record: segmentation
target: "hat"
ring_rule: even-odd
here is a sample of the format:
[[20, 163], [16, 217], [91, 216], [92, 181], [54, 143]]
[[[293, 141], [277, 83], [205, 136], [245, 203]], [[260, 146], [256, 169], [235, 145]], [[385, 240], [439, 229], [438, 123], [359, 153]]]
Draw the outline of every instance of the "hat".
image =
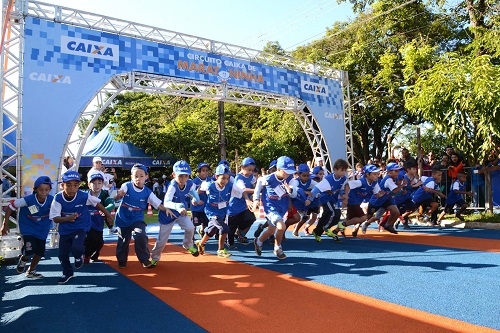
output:
[[102, 158], [97, 156], [95, 157], [94, 157], [92, 161], [93, 163], [97, 162], [101, 162], [102, 164]]
[[310, 169], [308, 165], [306, 164], [300, 164], [298, 167], [297, 171], [300, 173], [309, 173], [310, 171]]
[[167, 177], [164, 173], [162, 176], [162, 179], [166, 179]]
[[319, 172], [323, 171], [323, 168], [320, 166], [315, 166], [312, 170], [312, 172], [311, 173], [316, 176], [320, 173]]
[[282, 169], [284, 171], [288, 174], [293, 174], [296, 172], [295, 165], [294, 161], [289, 157], [285, 156], [282, 156], [278, 158], [276, 166], [278, 169]]
[[398, 164], [394, 162], [390, 162], [392, 163], [387, 164], [386, 169], [388, 171], [390, 171], [399, 170], [403, 168]]
[[218, 162], [218, 165], [224, 165], [228, 166], [230, 165], [228, 161], [226, 160], [222, 160]]
[[277, 160], [274, 160], [270, 162], [268, 169], [273, 169], [271, 168], [276, 167], [277, 163]]
[[376, 165], [371, 164], [364, 166], [364, 173], [369, 173], [378, 172], [381, 170], [375, 166]]
[[202, 162], [198, 164], [197, 167], [197, 171], [199, 171], [202, 169], [200, 168], [207, 167], [209, 170], [210, 168], [209, 164], [205, 162]]
[[80, 175], [78, 172], [72, 170], [65, 172], [62, 176], [62, 182], [65, 183], [71, 181], [76, 181], [80, 182], [81, 180]]
[[177, 175], [190, 175], [191, 173], [191, 169], [189, 165], [186, 161], [182, 160], [180, 160], [175, 163], [173, 167], [173, 172]]
[[215, 175], [217, 176], [227, 174], [229, 175], [230, 173], [230, 171], [228, 167], [223, 164], [219, 165], [218, 165], [215, 171]]
[[248, 158], [244, 158], [241, 164], [241, 166], [246, 166], [253, 165], [255, 166], [256, 164], [254, 160], [250, 157], [246, 157]]
[[50, 186], [50, 189], [52, 189], [52, 183], [51, 179], [47, 176], [42, 176], [38, 178], [37, 178], [34, 183], [34, 188], [37, 188], [39, 185], [46, 184]]
[[319, 157], [315, 157], [315, 160], [316, 162], [323, 161], [323, 158], [318, 156]]
[[135, 170], [143, 170], [147, 175], [148, 173], [148, 171], [146, 166], [142, 164], [137, 163], [132, 166], [131, 172], [133, 172]]
[[102, 179], [100, 180], [104, 181], [104, 178], [102, 174], [98, 172], [96, 173], [91, 174], [88, 180], [90, 182], [91, 182], [96, 179]]

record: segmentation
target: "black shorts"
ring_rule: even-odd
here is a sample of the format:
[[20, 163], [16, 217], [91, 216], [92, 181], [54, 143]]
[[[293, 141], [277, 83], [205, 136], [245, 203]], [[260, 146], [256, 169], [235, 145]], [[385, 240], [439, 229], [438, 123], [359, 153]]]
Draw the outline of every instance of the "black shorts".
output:
[[432, 199], [427, 199], [421, 202], [415, 202], [416, 207], [422, 206], [424, 210], [425, 209], [426, 209], [432, 206], [430, 205], [436, 201]]
[[307, 215], [310, 215], [314, 213], [317, 214], [319, 213], [320, 206], [315, 206], [317, 207], [312, 207], [307, 209]]
[[367, 214], [369, 218], [370, 217], [373, 216], [379, 209], [384, 208], [386, 211], [387, 209], [387, 208], [394, 205], [394, 204], [392, 200], [386, 200], [383, 204], [379, 206], [375, 206], [369, 203], [368, 206]]
[[202, 225], [205, 227], [207, 227], [209, 222], [208, 218], [205, 213], [206, 212], [200, 211], [192, 211], [192, 220], [194, 225], [197, 226]]
[[354, 204], [352, 205], [347, 205], [347, 208], [346, 219], [349, 220], [353, 218], [356, 218], [365, 216], [366, 214], [360, 206], [359, 204]]
[[409, 198], [397, 205], [398, 209], [402, 214], [408, 212], [414, 212], [417, 208], [416, 204]]
[[454, 207], [456, 206], [460, 207], [467, 203], [463, 200], [464, 199], [459, 200], [459, 201], [452, 204], [446, 204], [444, 211], [448, 214], [453, 214], [454, 212]]
[[23, 236], [23, 239], [24, 243], [22, 251], [23, 255], [28, 256], [35, 254], [41, 257], [45, 256], [45, 248], [46, 240], [44, 240], [34, 237], [35, 236], [25, 235], [27, 236]]
[[242, 212], [236, 215], [228, 217], [228, 225], [231, 227], [237, 227], [243, 230], [252, 226], [252, 225], [256, 220], [255, 214], [250, 211], [247, 209]]

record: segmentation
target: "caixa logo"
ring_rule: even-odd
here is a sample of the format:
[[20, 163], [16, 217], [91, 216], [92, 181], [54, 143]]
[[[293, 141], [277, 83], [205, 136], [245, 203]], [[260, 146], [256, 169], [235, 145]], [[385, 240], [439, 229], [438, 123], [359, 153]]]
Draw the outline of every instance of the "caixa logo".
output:
[[301, 80], [301, 91], [304, 93], [327, 96], [329, 95], [328, 90], [328, 86], [323, 84], [316, 83], [305, 80]]
[[119, 46], [117, 45], [88, 40], [65, 36], [61, 36], [61, 52], [63, 53], [90, 57], [115, 61], [119, 61]]
[[66, 75], [55, 74], [41, 73], [37, 72], [33, 72], [29, 74], [29, 79], [35, 81], [41, 81], [45, 82], [54, 83], [71, 84], [71, 77]]

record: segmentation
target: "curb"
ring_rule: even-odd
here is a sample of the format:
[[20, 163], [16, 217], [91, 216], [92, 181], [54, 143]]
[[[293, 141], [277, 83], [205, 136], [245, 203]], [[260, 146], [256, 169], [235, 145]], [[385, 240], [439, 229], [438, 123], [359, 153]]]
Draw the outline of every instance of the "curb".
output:
[[444, 227], [451, 227], [463, 229], [483, 229], [496, 230], [500, 230], [500, 223], [482, 222], [466, 222], [450, 220], [442, 220], [441, 222], [441, 226]]

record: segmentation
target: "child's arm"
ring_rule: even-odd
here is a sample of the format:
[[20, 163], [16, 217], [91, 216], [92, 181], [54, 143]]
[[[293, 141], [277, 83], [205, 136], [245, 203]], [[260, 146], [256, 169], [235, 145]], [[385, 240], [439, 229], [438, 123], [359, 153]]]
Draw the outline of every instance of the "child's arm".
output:
[[9, 205], [6, 209], [2, 227], [1, 230], [1, 235], [6, 235], [10, 232], [9, 225], [9, 220], [11, 215], [13, 211]]
[[[109, 229], [110, 228], [113, 226], [114, 222], [113, 218], [110, 213], [102, 203], [98, 203], [94, 206], [105, 215], [107, 223], [106, 223]], [[113, 206], [114, 208], [114, 205]]]

